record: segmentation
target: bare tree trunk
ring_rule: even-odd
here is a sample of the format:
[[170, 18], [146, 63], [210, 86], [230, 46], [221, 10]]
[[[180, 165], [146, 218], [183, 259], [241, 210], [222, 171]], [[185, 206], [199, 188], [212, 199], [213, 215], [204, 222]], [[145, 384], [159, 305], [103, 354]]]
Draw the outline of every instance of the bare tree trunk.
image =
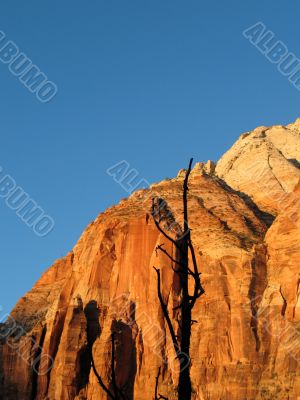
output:
[[180, 250], [179, 251], [180, 277], [182, 293], [181, 316], [181, 346], [180, 369], [178, 392], [178, 400], [190, 400], [192, 391], [190, 375], [190, 350], [191, 328], [192, 323], [188, 281], [189, 275], [188, 243], [190, 239], [190, 234], [188, 222], [187, 196], [188, 188], [188, 180], [191, 169], [192, 159], [191, 161], [184, 181], [183, 190], [184, 226], [183, 237], [180, 241], [179, 246]]
[[[175, 330], [170, 318], [167, 307], [163, 300], [161, 292], [161, 279], [160, 270], [154, 267], [157, 273], [158, 283], [158, 295], [166, 322], [171, 335], [175, 352], [180, 363], [180, 367], [178, 389], [178, 400], [191, 400], [192, 392], [192, 387], [190, 375], [190, 365], [191, 363], [190, 352], [191, 330], [192, 324], [197, 322], [192, 320], [192, 310], [197, 300], [204, 292], [201, 282], [194, 249], [192, 244], [190, 230], [188, 220], [188, 182], [193, 159], [191, 159], [189, 165], [184, 181], [183, 188], [183, 211], [184, 219], [181, 237], [174, 239], [167, 233], [163, 229], [160, 224], [161, 222], [161, 210], [156, 210], [155, 205], [155, 199], [153, 199], [152, 206], [152, 216], [157, 228], [175, 247], [177, 251], [177, 255], [175, 260], [164, 248], [162, 244], [156, 248], [168, 256], [171, 262], [175, 264], [174, 272], [179, 275], [181, 288], [181, 303], [177, 308], [181, 310], [179, 323], [180, 341], [176, 335]], [[193, 293], [191, 296], [189, 290], [189, 276], [194, 284]], [[159, 199], [158, 205], [165, 207], [166, 203], [161, 199]], [[193, 266], [192, 270], [189, 265], [189, 255], [190, 253]]]

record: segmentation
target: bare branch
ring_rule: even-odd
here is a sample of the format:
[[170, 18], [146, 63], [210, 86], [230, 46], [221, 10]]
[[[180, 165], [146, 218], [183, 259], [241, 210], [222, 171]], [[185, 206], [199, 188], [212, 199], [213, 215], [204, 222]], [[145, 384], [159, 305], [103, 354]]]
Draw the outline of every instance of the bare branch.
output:
[[201, 275], [198, 270], [197, 262], [193, 245], [191, 241], [191, 239], [189, 239], [188, 245], [191, 253], [194, 270], [194, 273], [192, 274], [194, 281], [194, 292], [192, 298], [190, 302], [190, 308], [192, 309], [194, 306], [198, 298], [205, 293], [204, 289], [202, 286], [200, 276]]
[[126, 396], [124, 395], [123, 390], [119, 388], [116, 382], [115, 363], [115, 337], [116, 333], [114, 331], [111, 335], [112, 346], [111, 357], [111, 383], [113, 390], [114, 394], [112, 392], [107, 385], [105, 385], [101, 377], [96, 368], [92, 352], [92, 349], [90, 349], [91, 358], [91, 362], [92, 368], [96, 376], [99, 383], [100, 387], [104, 390], [111, 400], [128, 400]]
[[102, 389], [103, 389], [112, 400], [116, 400], [115, 396], [112, 393], [104, 383], [96, 368], [92, 352], [92, 348], [90, 351], [91, 355], [91, 362], [92, 368]]
[[161, 367], [159, 367], [158, 372], [158, 374], [156, 378], [155, 389], [155, 399], [153, 400], [168, 400], [168, 398], [160, 394], [158, 394], [158, 387], [159, 379], [161, 372]]
[[167, 256], [171, 261], [180, 266], [182, 266], [182, 264], [177, 260], [170, 255], [163, 247], [163, 245], [158, 245], [156, 248], [156, 250], [159, 250]]
[[170, 236], [161, 228], [160, 223], [160, 219], [158, 222], [155, 217], [156, 213], [155, 210], [154, 197], [152, 200], [152, 209], [151, 214], [153, 218], [153, 220], [156, 226], [160, 233], [171, 242], [172, 242], [177, 249], [180, 250], [180, 246], [178, 244], [176, 240], [175, 240]]
[[114, 391], [115, 394], [119, 393], [118, 392], [118, 388], [116, 383], [115, 366], [115, 335], [114, 331], [111, 335], [112, 344], [111, 359], [111, 376], [112, 384]]
[[116, 382], [115, 363], [115, 337], [116, 333], [114, 331], [111, 336], [112, 343], [111, 362], [111, 381], [113, 389], [115, 394], [116, 400], [117, 400], [120, 398], [123, 400], [127, 400], [126, 396], [123, 393], [123, 392], [118, 386]]
[[171, 320], [169, 314], [167, 307], [164, 302], [161, 291], [161, 279], [160, 270], [154, 267], [153, 267], [155, 270], [157, 274], [157, 287], [158, 295], [163, 313], [167, 323], [172, 340], [176, 354], [177, 354], [181, 351], [180, 350], [176, 336]]
[[156, 378], [155, 389], [155, 399], [153, 400], [157, 400], [158, 398], [158, 386], [159, 380], [161, 369], [161, 367], [159, 367], [158, 372], [158, 374]]

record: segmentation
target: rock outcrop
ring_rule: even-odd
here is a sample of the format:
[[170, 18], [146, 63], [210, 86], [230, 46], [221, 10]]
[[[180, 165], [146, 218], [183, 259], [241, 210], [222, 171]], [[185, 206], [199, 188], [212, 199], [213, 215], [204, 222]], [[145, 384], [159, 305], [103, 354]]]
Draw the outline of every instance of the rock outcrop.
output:
[[218, 161], [216, 168], [216, 174], [225, 181], [234, 189], [249, 196], [257, 205], [261, 209], [272, 214], [277, 215], [284, 206], [287, 195], [292, 192], [299, 180], [300, 176], [300, 166], [299, 162], [300, 150], [300, 118], [295, 123], [287, 126], [260, 127], [251, 132], [243, 134], [230, 150]]
[[[191, 174], [189, 185], [189, 210], [193, 241], [205, 291], [192, 313], [197, 322], [193, 327], [191, 349], [192, 361], [191, 374], [195, 400], [297, 400], [300, 395], [300, 266], [300, 205], [299, 167], [300, 157], [300, 123], [296, 122], [286, 127], [260, 128], [243, 136], [215, 166], [212, 162], [197, 164]], [[150, 189], [137, 191], [126, 200], [102, 213], [86, 229], [72, 251], [64, 258], [55, 262], [30, 291], [17, 303], [7, 323], [0, 328], [0, 395], [5, 400], [97, 400], [106, 398], [91, 367], [89, 348], [92, 347], [95, 364], [106, 384], [110, 375], [111, 331], [117, 331], [116, 376], [130, 400], [153, 400], [156, 371], [161, 367], [160, 393], [176, 400], [177, 364], [157, 296], [155, 266], [159, 266], [162, 274], [162, 292], [176, 326], [175, 309], [180, 300], [180, 286], [167, 257], [154, 249], [163, 242], [170, 252], [175, 252], [157, 230], [149, 215], [152, 197], [164, 198], [172, 212], [172, 225], [182, 222], [182, 187], [184, 175], [182, 170], [176, 178], [152, 185]], [[170, 222], [166, 217], [165, 226], [170, 229]]]

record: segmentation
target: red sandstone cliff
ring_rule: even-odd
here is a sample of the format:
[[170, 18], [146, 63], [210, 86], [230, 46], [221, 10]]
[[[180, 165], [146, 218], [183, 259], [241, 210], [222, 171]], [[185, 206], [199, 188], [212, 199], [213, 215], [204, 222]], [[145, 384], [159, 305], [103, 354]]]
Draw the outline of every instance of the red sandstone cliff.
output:
[[[195, 306], [193, 318], [199, 322], [193, 325], [191, 352], [192, 358], [191, 373], [195, 400], [249, 400], [260, 399], [297, 400], [300, 395], [300, 368], [298, 360], [300, 356], [300, 245], [300, 208], [299, 203], [300, 189], [296, 186], [300, 176], [300, 135], [297, 122], [287, 127], [260, 128], [243, 136], [219, 161], [215, 172], [212, 163], [196, 165], [190, 178], [189, 205], [192, 236], [206, 293]], [[87, 344], [92, 342], [95, 362], [104, 379], [109, 376], [110, 360], [110, 335], [112, 324], [121, 332], [117, 355], [117, 377], [119, 385], [126, 385], [127, 396], [133, 400], [153, 400], [156, 371], [160, 365], [163, 372], [159, 390], [172, 400], [176, 398], [176, 364], [169, 335], [166, 329], [156, 292], [156, 276], [152, 266], [160, 266], [162, 273], [163, 296], [175, 321], [176, 313], [171, 309], [179, 303], [179, 286], [167, 259], [155, 252], [156, 244], [165, 243], [152, 222], [146, 218], [153, 194], [165, 198], [177, 221], [182, 219], [181, 193], [184, 173], [180, 172], [176, 178], [153, 185], [150, 190], [138, 191], [118, 205], [107, 210], [88, 226], [72, 251], [46, 271], [29, 293], [19, 300], [11, 315], [12, 321], [3, 328], [7, 330], [14, 320], [24, 329], [20, 338], [15, 334], [0, 346], [0, 394], [4, 400], [93, 400], [106, 399], [90, 366]], [[32, 365], [37, 358], [42, 361]]]

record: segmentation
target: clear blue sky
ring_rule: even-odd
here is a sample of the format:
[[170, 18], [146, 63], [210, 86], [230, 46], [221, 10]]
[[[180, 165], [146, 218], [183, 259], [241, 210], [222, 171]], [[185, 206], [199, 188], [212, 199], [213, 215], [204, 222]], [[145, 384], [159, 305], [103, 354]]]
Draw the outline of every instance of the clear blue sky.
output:
[[300, 58], [299, 29], [300, 3], [296, 0], [288, 2], [269, 0], [260, 1], [144, 0], [90, 0], [85, 2], [76, 0], [29, 1], [3, 0], [1, 4], [0, 27], [58, 87], [59, 93], [50, 103], [42, 104], [10, 73], [6, 65], [0, 64], [1, 133], [0, 164], [55, 220], [55, 228], [46, 238], [39, 238], [0, 200], [0, 257], [1, 263], [0, 304], [8, 312], [20, 296], [29, 290], [44, 270], [73, 247], [86, 225], [107, 207], [127, 195], [106, 173], [106, 168], [124, 158], [145, 178], [151, 182], [174, 176], [180, 168], [184, 167], [191, 155], [197, 160], [218, 159], [233, 143], [240, 134], [259, 125], [286, 124], [300, 116], [300, 93], [242, 35], [243, 30], [258, 21], [263, 21]]

